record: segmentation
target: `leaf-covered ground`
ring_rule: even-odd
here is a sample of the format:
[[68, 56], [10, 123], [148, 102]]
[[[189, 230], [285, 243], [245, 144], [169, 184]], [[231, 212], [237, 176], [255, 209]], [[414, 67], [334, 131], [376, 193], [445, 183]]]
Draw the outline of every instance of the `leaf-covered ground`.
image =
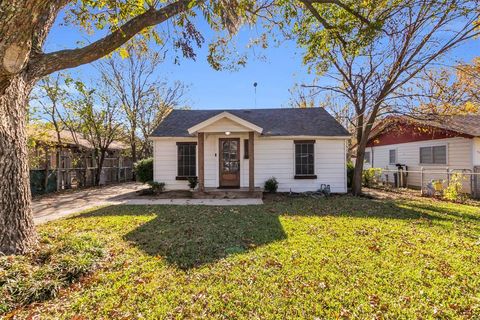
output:
[[101, 268], [54, 299], [17, 311], [20, 318], [39, 313], [44, 318], [108, 318], [112, 319], [213, 318], [273, 319], [296, 318], [319, 319], [342, 318], [405, 318], [453, 318], [480, 319], [480, 207], [425, 200], [375, 200], [345, 196], [337, 196], [326, 199], [300, 198], [281, 198], [261, 206], [232, 207], [180, 206], [113, 206], [87, 212], [81, 215], [40, 226], [43, 233], [64, 232], [73, 236], [85, 233], [95, 233], [105, 245], [110, 257]]

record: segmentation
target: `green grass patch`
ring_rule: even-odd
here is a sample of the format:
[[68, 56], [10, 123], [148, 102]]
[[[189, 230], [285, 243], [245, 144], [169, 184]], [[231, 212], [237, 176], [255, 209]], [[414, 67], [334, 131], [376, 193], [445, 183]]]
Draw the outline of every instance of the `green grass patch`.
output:
[[[81, 287], [17, 313], [19, 317], [39, 313], [44, 318], [126, 319], [215, 318], [255, 319], [318, 318], [452, 319], [480, 319], [480, 208], [472, 206], [453, 204], [425, 199], [407, 201], [375, 200], [345, 196], [336, 196], [326, 199], [300, 198], [284, 198], [259, 206], [230, 207], [188, 206], [113, 206], [90, 211], [71, 218], [40, 226], [43, 235], [58, 234], [61, 229], [67, 238], [72, 234], [95, 234], [108, 250], [110, 257]], [[52, 244], [60, 241], [53, 236]]]

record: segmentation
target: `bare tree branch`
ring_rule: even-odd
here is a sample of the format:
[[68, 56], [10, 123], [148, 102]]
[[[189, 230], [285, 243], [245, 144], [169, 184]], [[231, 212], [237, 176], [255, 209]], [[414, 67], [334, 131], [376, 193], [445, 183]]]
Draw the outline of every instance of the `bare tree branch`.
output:
[[49, 53], [41, 53], [33, 55], [29, 62], [30, 76], [33, 79], [42, 77], [56, 71], [64, 69], [71, 68], [94, 61], [108, 54], [121, 46], [142, 30], [148, 27], [156, 25], [163, 22], [180, 13], [190, 9], [189, 5], [192, 0], [180, 0], [156, 10], [152, 8], [127, 22], [114, 32], [95, 42], [82, 48], [65, 50]]

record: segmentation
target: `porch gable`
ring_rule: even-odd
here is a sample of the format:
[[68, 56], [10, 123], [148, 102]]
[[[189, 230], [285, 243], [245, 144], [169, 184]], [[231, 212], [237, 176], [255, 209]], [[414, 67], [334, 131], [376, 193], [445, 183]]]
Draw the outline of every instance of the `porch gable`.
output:
[[252, 123], [232, 114], [228, 112], [223, 112], [197, 124], [189, 128], [188, 131], [189, 134], [193, 135], [199, 132], [248, 132], [252, 131], [261, 134], [264, 129]]

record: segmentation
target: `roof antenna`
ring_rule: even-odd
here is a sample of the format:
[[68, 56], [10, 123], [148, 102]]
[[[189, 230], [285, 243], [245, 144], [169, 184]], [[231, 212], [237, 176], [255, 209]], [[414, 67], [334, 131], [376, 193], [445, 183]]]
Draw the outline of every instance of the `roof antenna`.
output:
[[257, 82], [254, 82], [253, 87], [254, 85], [254, 94], [255, 108], [257, 107], [257, 84], [258, 86]]

